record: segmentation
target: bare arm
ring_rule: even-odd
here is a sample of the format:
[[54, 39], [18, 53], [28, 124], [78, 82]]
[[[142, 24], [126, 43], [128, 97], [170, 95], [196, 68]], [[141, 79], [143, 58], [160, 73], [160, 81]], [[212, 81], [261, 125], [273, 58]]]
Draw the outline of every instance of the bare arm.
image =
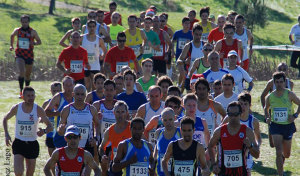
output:
[[136, 87], [138, 91], [139, 92], [144, 93], [144, 92], [140, 83], [139, 82], [135, 82]]
[[213, 167], [213, 171], [216, 175], [217, 174], [220, 172], [220, 169], [216, 162], [215, 157], [215, 152], [214, 152], [216, 144], [220, 141], [220, 137], [221, 129], [219, 126], [214, 132], [212, 138], [211, 138], [208, 146], [208, 150], [211, 163], [211, 164]]
[[197, 69], [199, 67], [201, 58], [197, 58], [199, 59], [196, 59], [193, 63], [191, 67], [191, 69], [188, 74], [188, 77], [191, 78], [193, 74]]
[[[258, 158], [260, 153], [259, 148], [257, 145], [256, 140], [255, 142], [255, 137], [253, 132], [252, 129], [251, 129], [248, 127], [247, 126], [246, 135], [247, 136], [244, 140], [244, 142], [244, 143], [249, 150], [249, 151], [253, 157]], [[245, 141], [247, 141], [246, 143]], [[248, 140], [249, 142], [248, 144]]]
[[266, 122], [269, 124], [270, 124], [271, 120], [271, 118], [269, 112], [270, 105], [269, 98], [269, 94], [266, 98], [264, 110]]
[[223, 118], [223, 120], [226, 115], [226, 112], [222, 105], [220, 103], [216, 102], [214, 102], [215, 108], [218, 114], [219, 113]]
[[170, 176], [169, 172], [168, 171], [168, 163], [170, 159], [173, 155], [173, 144], [171, 141], [168, 146], [165, 154], [162, 160], [162, 166], [164, 173], [166, 176]]
[[66, 40], [70, 37], [72, 30], [69, 30], [61, 39], [59, 43], [59, 45], [64, 46], [62, 47], [67, 47], [70, 45], [65, 44], [65, 40]]
[[94, 106], [90, 106], [90, 108], [93, 118], [93, 122], [95, 126], [96, 131], [96, 135], [97, 139], [99, 138], [100, 140], [100, 126], [98, 118], [98, 114], [96, 108]]
[[10, 51], [13, 51], [14, 47], [13, 44], [14, 46], [14, 39], [18, 32], [18, 31], [17, 27], [16, 30], [15, 28], [10, 37]]
[[262, 107], [265, 107], [265, 99], [266, 97], [272, 89], [273, 85], [273, 80], [272, 80], [268, 81], [268, 82], [262, 93], [260, 98]]
[[69, 113], [70, 107], [68, 106], [64, 108], [63, 109], [60, 116], [61, 117], [60, 122], [58, 126], [57, 131], [60, 136], [63, 136], [64, 135], [67, 123], [67, 118]]
[[8, 128], [7, 121], [17, 114], [18, 107], [18, 103], [17, 105], [13, 106], [8, 113], [4, 116], [3, 121], [3, 125], [5, 136], [5, 138], [6, 146], [10, 146], [11, 144], [11, 138], [8, 132]]
[[48, 117], [59, 116], [60, 116], [60, 112], [59, 111], [55, 111], [54, 109], [59, 106], [61, 96], [59, 95], [61, 94], [56, 94], [51, 100], [48, 104], [45, 109], [46, 114]]
[[[244, 53], [243, 53], [244, 51], [243, 50], [242, 42], [241, 41], [238, 41], [238, 50], [240, 54], [239, 55], [241, 60], [243, 57]], [[242, 61], [240, 60], [240, 61]]]
[[251, 32], [249, 32], [251, 31], [247, 29], [248, 42], [249, 48], [249, 58], [250, 60], [253, 52], [252, 47], [254, 42], [254, 38]]
[[52, 176], [51, 169], [52, 168], [54, 168], [56, 164], [59, 160], [59, 153], [58, 149], [56, 149], [48, 160], [45, 166], [44, 167], [44, 172], [46, 176]]
[[259, 148], [262, 143], [261, 135], [260, 132], [260, 128], [258, 119], [254, 118], [253, 120], [254, 132], [256, 142], [258, 146]]
[[52, 131], [53, 131], [53, 127], [52, 124], [46, 115], [46, 114], [43, 108], [42, 108], [38, 106], [37, 110], [38, 116], [39, 117], [40, 117], [42, 122], [46, 124], [47, 128], [46, 126], [46, 132], [48, 133]]
[[121, 162], [121, 161], [125, 156], [125, 154], [127, 150], [127, 146], [125, 141], [124, 141], [120, 143], [119, 143], [116, 156], [115, 157], [113, 163], [112, 169], [114, 172], [118, 172], [122, 170], [124, 168], [130, 165], [131, 164], [135, 163], [137, 162], [137, 158], [136, 153], [128, 160]]
[[199, 142], [197, 145], [197, 152], [196, 150], [197, 155], [197, 159], [200, 164], [202, 173], [203, 176], [208, 176], [210, 175], [210, 171], [207, 165], [207, 162], [205, 156], [205, 150], [203, 146], [203, 144], [202, 146]]
[[206, 147], [208, 145], [210, 138], [210, 133], [209, 132], [207, 123], [205, 119], [202, 119], [202, 121], [204, 128], [204, 136]]
[[85, 164], [89, 166], [90, 168], [94, 170], [95, 176], [100, 176], [101, 174], [100, 168], [98, 166], [94, 160], [92, 156], [88, 151], [84, 151], [84, 158]]
[[142, 105], [138, 108], [135, 118], [136, 117], [146, 118], [145, 117], [146, 109], [146, 105], [144, 104]]
[[92, 104], [92, 99], [93, 97], [92, 92], [91, 93], [90, 91], [86, 97], [85, 102], [91, 104]]
[[41, 45], [41, 43], [42, 43], [40, 38], [38, 34], [35, 30], [32, 31], [33, 33], [34, 40], [37, 42], [33, 42], [33, 45]]

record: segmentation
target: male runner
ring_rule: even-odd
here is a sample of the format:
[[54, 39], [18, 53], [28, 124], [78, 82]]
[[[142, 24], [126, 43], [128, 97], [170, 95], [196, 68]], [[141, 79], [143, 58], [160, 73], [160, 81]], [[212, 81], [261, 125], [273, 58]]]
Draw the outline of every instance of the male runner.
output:
[[22, 92], [24, 84], [24, 80], [25, 82], [25, 86], [29, 86], [30, 84], [31, 78], [30, 78], [33, 67], [34, 55], [33, 51], [34, 47], [34, 45], [40, 45], [41, 41], [38, 35], [37, 31], [36, 31], [29, 26], [30, 21], [30, 17], [27, 15], [22, 15], [20, 19], [21, 25], [21, 27], [17, 28], [15, 28], [10, 37], [10, 51], [14, 51], [14, 40], [17, 35], [17, 43], [16, 47], [15, 52], [16, 63], [19, 74], [18, 78], [20, 91], [20, 95], [19, 98], [22, 98]]
[[63, 92], [61, 92], [58, 94], [54, 95], [50, 102], [48, 104], [45, 109], [46, 115], [49, 117], [54, 117], [54, 126], [53, 143], [56, 149], [57, 148], [58, 148], [66, 146], [66, 142], [63, 135], [62, 136], [57, 133], [57, 128], [60, 121], [60, 116], [61, 112], [64, 107], [65, 106], [74, 101], [73, 97], [74, 79], [69, 76], [65, 76], [62, 81], [63, 85]]
[[[63, 50], [60, 55], [56, 63], [57, 68], [63, 72], [64, 76], [68, 75], [72, 77], [75, 81], [75, 84], [80, 83], [80, 84], [84, 84], [84, 67], [88, 69], [92, 68], [91, 67], [88, 61], [88, 54], [86, 50], [82, 47], [80, 45], [80, 34], [78, 31], [74, 31], [71, 35], [71, 37], [72, 45], [64, 49]], [[64, 66], [62, 66], [62, 62], [64, 62]]]
[[[106, 47], [104, 42], [102, 38], [101, 38], [95, 33], [96, 31], [96, 21], [94, 20], [88, 20], [87, 25], [88, 33], [86, 34], [81, 35], [81, 46], [88, 51], [88, 61], [91, 66], [91, 68], [87, 70], [86, 68], [84, 71], [84, 75], [85, 75], [84, 79], [86, 87], [88, 91], [89, 92], [94, 89], [93, 83], [93, 78], [96, 73], [98, 73], [103, 70], [103, 65], [100, 65], [100, 62], [103, 62], [104, 59], [106, 54]], [[102, 51], [99, 50], [103, 49], [102, 50]]]
[[[113, 16], [113, 13], [116, 11], [117, 7], [117, 3], [113, 1], [112, 0], [109, 4], [109, 12], [105, 12], [104, 14], [105, 16], [103, 22], [108, 25], [112, 23], [111, 16]], [[117, 22], [118, 24], [122, 26], [122, 19], [120, 14], [120, 17], [118, 21]]]
[[113, 109], [116, 102], [117, 102], [114, 98], [116, 93], [115, 91], [116, 85], [113, 81], [109, 80], [106, 80], [104, 83], [104, 98], [101, 100], [94, 102], [93, 106], [95, 107], [98, 113], [98, 114], [100, 125], [101, 130], [100, 131], [102, 140], [106, 129], [114, 123], [116, 122], [114, 113]]
[[[270, 126], [270, 134], [272, 135], [273, 143], [275, 147], [276, 151], [276, 161], [277, 171], [280, 176], [284, 175], [283, 174], [283, 166], [285, 158], [289, 158], [291, 151], [292, 139], [293, 135], [296, 131], [296, 129], [294, 121], [298, 116], [300, 112], [300, 100], [295, 93], [285, 88], [286, 82], [286, 78], [284, 72], [276, 72], [273, 74], [273, 78], [276, 89], [271, 92], [266, 98], [264, 110], [265, 114], [266, 121]], [[299, 106], [294, 114], [294, 109], [293, 103]]]
[[[53, 141], [53, 137], [54, 135], [53, 131], [48, 133], [47, 132], [45, 143], [48, 149], [49, 156], [51, 156], [55, 148]], [[57, 93], [62, 92], [62, 86], [60, 82], [54, 82], [52, 83], [51, 84], [50, 89], [52, 97], [56, 95]], [[55, 118], [53, 115], [52, 117], [48, 117], [48, 118], [52, 125], [54, 129], [55, 129], [57, 125], [55, 125]], [[51, 100], [52, 99], [49, 99], [45, 101], [42, 106], [42, 107], [45, 111], [47, 106], [48, 105]]]
[[[215, 47], [215, 51], [216, 51], [219, 53], [220, 57], [220, 63], [222, 68], [227, 68], [229, 64], [228, 63], [228, 58], [227, 53], [228, 55], [229, 51], [234, 50], [238, 53], [240, 57], [238, 58], [243, 58], [243, 47], [242, 42], [237, 39], [235, 39], [233, 38], [235, 31], [235, 27], [234, 25], [230, 23], [226, 23], [223, 27], [224, 37], [225, 38], [220, 40], [216, 43]], [[241, 63], [241, 66], [243, 66], [243, 63]], [[236, 62], [239, 63], [239, 62], [240, 61]]]
[[[241, 124], [245, 124], [248, 127], [253, 130], [255, 136], [255, 140], [259, 148], [262, 142], [260, 131], [259, 122], [259, 120], [255, 118], [252, 114], [250, 114], [251, 101], [251, 97], [250, 93], [246, 92], [242, 92], [244, 93], [239, 94], [238, 101], [242, 108], [242, 112], [240, 118], [240, 122]], [[247, 175], [250, 176], [251, 176], [251, 170], [254, 164], [253, 158], [251, 154], [249, 153], [248, 152], [247, 159]], [[228, 115], [223, 121], [222, 124], [224, 124], [228, 123], [229, 119]]]
[[160, 98], [164, 101], [165, 101], [168, 95], [168, 88], [173, 85], [173, 83], [171, 79], [167, 76], [161, 76], [157, 81], [157, 85], [161, 87], [162, 93], [162, 98]]
[[223, 27], [226, 21], [226, 19], [224, 15], [219, 15], [217, 19], [217, 27], [211, 30], [208, 36], [208, 42], [211, 43], [215, 44], [217, 41], [223, 39], [224, 37]]
[[150, 143], [142, 139], [143, 134], [145, 126], [143, 119], [139, 118], [135, 118], [131, 121], [130, 128], [132, 137], [128, 139], [123, 140], [118, 146], [116, 155], [113, 162], [112, 169], [115, 173], [123, 170], [123, 175], [127, 176], [140, 175], [146, 176], [149, 175], [154, 176], [154, 169], [155, 165], [153, 155], [153, 149]]
[[97, 101], [102, 99], [105, 98], [103, 91], [104, 87], [104, 83], [106, 79], [105, 75], [101, 73], [98, 73], [94, 75], [93, 80], [94, 88], [95, 86], [96, 90], [89, 92], [86, 97], [85, 102], [91, 104], [92, 104]]
[[152, 58], [153, 56], [154, 50], [159, 51], [160, 51], [160, 39], [158, 35], [152, 30], [151, 29], [152, 25], [153, 27], [153, 21], [151, 17], [146, 17], [145, 20], [144, 24], [144, 28], [143, 31], [145, 32], [147, 39], [147, 43], [145, 43], [144, 47], [144, 51], [143, 55], [144, 59], [148, 58]]
[[194, 23], [200, 22], [198, 21], [200, 20], [196, 19], [196, 11], [195, 10], [191, 10], [188, 12], [188, 16], [190, 20], [190, 30], [194, 29], [193, 28]]
[[83, 149], [78, 147], [80, 141], [81, 135], [80, 130], [77, 126], [73, 125], [70, 125], [66, 130], [65, 134], [64, 135], [67, 142], [67, 146], [62, 148], [60, 148], [54, 151], [53, 155], [48, 160], [44, 168], [44, 172], [46, 176], [52, 176], [50, 170], [57, 165], [57, 175], [69, 175], [67, 174], [76, 175], [81, 175], [83, 171], [83, 168], [87, 166], [93, 169], [95, 173], [95, 176], [100, 176], [101, 174], [100, 168], [98, 166], [95, 162], [91, 154], [87, 151]]
[[199, 24], [195, 24], [193, 27], [192, 33], [193, 37], [193, 40], [185, 45], [181, 53], [177, 62], [179, 73], [180, 73], [179, 84], [182, 85], [184, 80], [188, 73], [191, 69], [193, 64], [197, 58], [202, 58], [204, 54], [203, 55], [202, 49], [203, 51], [204, 42], [202, 41], [201, 40], [203, 29]]
[[202, 26], [203, 30], [202, 36], [201, 39], [202, 41], [207, 42], [208, 40], [208, 36], [211, 30], [217, 27], [213, 22], [209, 21], [208, 22], [208, 18], [210, 14], [210, 7], [204, 7], [200, 9], [200, 14], [201, 22], [198, 23]]
[[[162, 128], [158, 129], [155, 133], [155, 139], [157, 143], [154, 149], [154, 153], [153, 155], [156, 162], [156, 167], [155, 171], [158, 176], [164, 176], [164, 174], [162, 164], [162, 160], [169, 144], [171, 142], [177, 140], [181, 138], [180, 129], [180, 128], [175, 127], [174, 120], [175, 122], [175, 113], [173, 109], [171, 108], [166, 108], [162, 111], [161, 116], [161, 120], [163, 124], [164, 128]], [[168, 172], [171, 173], [172, 163], [172, 159], [170, 159], [168, 163]]]
[[144, 94], [140, 92], [135, 91], [134, 89], [134, 85], [136, 80], [136, 76], [134, 72], [131, 70], [126, 70], [123, 76], [124, 78], [125, 90], [124, 92], [119, 94], [117, 97], [118, 100], [122, 100], [126, 102], [129, 107], [129, 113], [131, 117], [135, 117], [135, 115], [138, 109], [142, 104], [147, 103], [147, 100]]
[[[165, 176], [176, 175], [183, 175], [196, 176], [197, 169], [198, 167], [198, 163], [200, 163], [201, 168], [203, 176], [210, 176], [210, 171], [206, 163], [205, 154], [205, 149], [203, 145], [199, 143], [195, 140], [193, 140], [193, 135], [195, 131], [195, 123], [192, 118], [186, 117], [181, 120], [180, 126], [180, 130], [182, 138], [175, 141], [169, 143], [165, 154], [162, 160], [162, 165]], [[173, 158], [173, 165], [172, 169], [171, 174], [169, 173], [168, 164], [170, 158]]]
[[[78, 84], [73, 88], [74, 96], [74, 103], [70, 103], [70, 104], [64, 107], [61, 113], [61, 119], [57, 131], [62, 137], [65, 132], [66, 127], [73, 125], [77, 125], [80, 130], [81, 134], [81, 138], [79, 142], [79, 147], [83, 148], [91, 153], [94, 157], [98, 159], [97, 152], [96, 142], [95, 139], [100, 142], [100, 137], [99, 124], [97, 110], [91, 105], [84, 102], [86, 95], [86, 89], [84, 85]], [[90, 168], [86, 167], [84, 175], [90, 175]]]
[[117, 44], [117, 37], [118, 33], [124, 31], [125, 29], [124, 27], [119, 24], [118, 25], [118, 20], [119, 22], [121, 17], [120, 13], [116, 12], [113, 12], [111, 16], [111, 24], [108, 25], [109, 28], [112, 46], [110, 47], [116, 46]]
[[120, 73], [123, 66], [129, 66], [130, 62], [133, 61], [135, 66], [135, 70], [138, 72], [141, 70], [133, 50], [129, 47], [125, 46], [126, 39], [127, 40], [129, 40], [126, 35], [125, 32], [119, 32], [117, 38], [117, 46], [111, 48], [108, 52], [105, 58], [104, 63], [105, 70], [106, 74], [110, 77], [114, 76], [115, 74]]
[[221, 85], [221, 80], [215, 80], [212, 87], [213, 91], [211, 94], [210, 94], [213, 99], [215, 98], [222, 93], [223, 93], [222, 84]]
[[[125, 43], [125, 45], [133, 49], [134, 51], [134, 53], [138, 61], [140, 62], [142, 61], [141, 59], [144, 52], [144, 47], [147, 42], [147, 37], [144, 31], [143, 30], [136, 27], [137, 21], [137, 16], [135, 15], [129, 15], [128, 18], [128, 23], [129, 29], [127, 29], [124, 31], [127, 39]], [[130, 66], [133, 70], [134, 66], [133, 63], [131, 63]]]
[[[104, 133], [103, 139], [101, 144], [99, 148], [99, 152], [101, 160], [101, 167], [106, 169], [101, 170], [103, 175], [107, 174], [108, 169], [108, 165], [110, 162], [109, 173], [109, 174], [113, 174], [112, 168], [111, 168], [113, 160], [116, 155], [117, 151], [117, 148], [120, 142], [126, 139], [131, 138], [130, 125], [130, 121], [127, 120], [128, 115], [128, 108], [127, 104], [123, 101], [117, 101], [114, 106], [113, 111], [115, 118], [115, 123], [110, 126]], [[110, 144], [111, 151], [106, 150], [109, 149], [106, 147]], [[119, 172], [119, 175], [123, 174]]]
[[241, 67], [236, 64], [239, 59], [238, 58], [238, 54], [235, 50], [231, 50], [228, 54], [228, 60], [229, 64], [227, 68], [224, 69], [229, 72], [234, 78], [235, 84], [233, 91], [237, 94], [239, 94], [245, 89], [244, 82], [246, 81], [249, 85], [248, 89], [246, 90], [250, 92], [253, 88], [254, 84], [253, 82], [253, 78], [249, 76], [249, 74]]
[[228, 22], [232, 24], [234, 24], [235, 17], [239, 14], [238, 13], [232, 10], [230, 10], [227, 15], [226, 20]]
[[[22, 176], [24, 171], [24, 159], [26, 163], [26, 176], [33, 176], [35, 171], [36, 159], [39, 154], [39, 144], [36, 137], [39, 137], [54, 130], [51, 123], [47, 117], [44, 110], [41, 107], [34, 103], [35, 97], [35, 91], [32, 87], [26, 86], [23, 90], [23, 102], [17, 104], [13, 106], [9, 112], [4, 116], [3, 121], [3, 125], [5, 136], [5, 140], [6, 146], [11, 146], [11, 138], [8, 132], [8, 121], [14, 116], [16, 116], [15, 129], [15, 139], [12, 144], [12, 148], [14, 157], [14, 172], [16, 176]], [[41, 118], [41, 122], [45, 123], [47, 125], [46, 129], [38, 128], [39, 118]]]
[[[241, 41], [242, 41], [243, 51], [243, 58], [241, 58], [242, 64], [242, 68], [248, 72], [251, 59], [253, 51], [252, 49], [253, 41], [253, 36], [250, 30], [246, 29], [244, 26], [244, 17], [241, 15], [237, 15], [234, 22], [236, 28], [235, 33], [233, 37]], [[248, 44], [249, 46], [249, 57], [248, 54]]]
[[[223, 125], [219, 127], [215, 130], [211, 139], [209, 143], [208, 149], [211, 161], [213, 168], [213, 173], [219, 176], [243, 176], [247, 175], [246, 161], [247, 153], [248, 151], [253, 157], [257, 158], [259, 157], [260, 151], [255, 140], [253, 130], [245, 125], [240, 123], [240, 121], [242, 110], [241, 105], [236, 101], [229, 104], [227, 111], [228, 119], [228, 123]], [[217, 162], [215, 159], [215, 146], [220, 142], [219, 149], [219, 156]]]
[[[291, 29], [289, 36], [289, 40], [290, 40], [292, 45], [299, 47], [300, 47], [300, 15], [298, 15], [298, 24], [295, 24]], [[291, 61], [290, 63], [291, 67], [295, 68], [299, 70], [298, 79], [300, 76], [300, 66], [298, 61], [298, 65], [297, 62], [297, 61], [300, 56], [300, 51], [293, 51], [291, 57]], [[294, 34], [294, 38], [293, 36]]]
[[154, 65], [153, 69], [156, 75], [157, 75], [161, 76], [166, 74], [169, 62], [169, 57], [168, 53], [171, 53], [172, 48], [172, 43], [169, 36], [167, 32], [160, 28], [161, 24], [160, 19], [161, 21], [160, 16], [154, 16], [153, 19], [153, 26], [152, 30], [159, 36], [160, 43], [159, 50], [154, 50], [153, 53], [153, 59]]
[[[76, 17], [75, 18], [71, 18], [73, 19], [71, 20], [73, 29], [68, 30], [62, 38], [59, 43], [59, 45], [63, 46], [64, 47], [69, 47], [71, 45], [71, 41], [70, 39], [72, 32], [77, 31], [80, 33], [81, 33], [80, 29], [81, 25], [81, 21], [80, 18]], [[66, 44], [65, 41], [68, 40], [69, 42], [69, 44]]]
[[154, 75], [152, 75], [153, 67], [153, 61], [151, 59], [147, 58], [142, 61], [142, 68], [143, 76], [138, 79], [137, 78], [137, 82], [141, 85], [144, 92], [147, 97], [148, 93], [149, 86], [156, 85], [157, 79], [158, 78]]
[[195, 86], [195, 94], [197, 95], [198, 99], [197, 105], [196, 116], [200, 117], [205, 119], [207, 123], [210, 136], [213, 132], [218, 126], [216, 119], [217, 121], [217, 114], [220, 114], [223, 118], [226, 116], [226, 112], [223, 108], [221, 104], [217, 102], [210, 99], [209, 100], [209, 95], [210, 89], [209, 84], [207, 80], [203, 78], [200, 78], [196, 81]]

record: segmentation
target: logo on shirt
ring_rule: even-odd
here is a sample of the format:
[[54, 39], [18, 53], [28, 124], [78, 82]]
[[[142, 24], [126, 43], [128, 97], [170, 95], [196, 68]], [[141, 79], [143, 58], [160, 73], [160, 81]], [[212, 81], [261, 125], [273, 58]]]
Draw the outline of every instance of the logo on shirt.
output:
[[80, 155], [77, 159], [77, 160], [80, 164], [82, 161], [82, 157]]
[[144, 159], [145, 163], [147, 160], [147, 156], [145, 156]]
[[222, 137], [227, 137], [227, 134], [225, 132]]
[[30, 116], [29, 118], [32, 122], [34, 119], [33, 114], [28, 115]]
[[244, 137], [244, 133], [242, 132], [240, 132], [239, 135], [240, 138], [243, 138]]
[[63, 155], [60, 160], [63, 161], [65, 161], [65, 159]]

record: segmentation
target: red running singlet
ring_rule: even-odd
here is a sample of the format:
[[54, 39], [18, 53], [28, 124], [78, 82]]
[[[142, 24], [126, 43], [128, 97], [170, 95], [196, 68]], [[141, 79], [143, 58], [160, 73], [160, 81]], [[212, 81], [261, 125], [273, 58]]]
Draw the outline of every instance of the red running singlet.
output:
[[[222, 38], [222, 46], [220, 52], [220, 56], [222, 52], [223, 53], [223, 57], [220, 58], [220, 63], [222, 68], [224, 68], [224, 58], [227, 59], [228, 57], [228, 55], [229, 51], [234, 50], [238, 53], [238, 39], [234, 39], [234, 40], [232, 45], [227, 45], [224, 38], [223, 40]], [[237, 65], [239, 65], [239, 61], [237, 61]], [[228, 63], [228, 60], [227, 61]]]
[[76, 157], [73, 159], [69, 159], [66, 154], [65, 149], [65, 147], [59, 149], [59, 160], [57, 164], [58, 171], [57, 174], [59, 176], [64, 175], [64, 173], [77, 175], [81, 175], [84, 165], [84, 149], [80, 148], [78, 148], [78, 151]]

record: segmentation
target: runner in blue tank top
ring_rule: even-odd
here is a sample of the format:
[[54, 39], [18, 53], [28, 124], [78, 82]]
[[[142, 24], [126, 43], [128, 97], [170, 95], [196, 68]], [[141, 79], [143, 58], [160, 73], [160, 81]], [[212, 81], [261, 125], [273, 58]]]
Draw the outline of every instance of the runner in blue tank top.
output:
[[121, 142], [120, 143], [117, 150], [117, 153], [114, 159], [112, 169], [115, 173], [123, 170], [123, 176], [129, 176], [136, 175], [143, 176], [154, 175], [154, 165], [153, 152], [151, 144], [146, 141], [141, 139], [145, 127], [144, 120], [140, 118], [134, 118], [131, 122], [131, 130], [132, 138], [127, 139]]
[[93, 82], [93, 90], [94, 88], [97, 90], [94, 90], [88, 93], [85, 101], [86, 103], [93, 104], [95, 102], [104, 98], [104, 93], [103, 95], [104, 87], [104, 81], [106, 80], [106, 76], [105, 75], [101, 73], [98, 73], [94, 75]]

